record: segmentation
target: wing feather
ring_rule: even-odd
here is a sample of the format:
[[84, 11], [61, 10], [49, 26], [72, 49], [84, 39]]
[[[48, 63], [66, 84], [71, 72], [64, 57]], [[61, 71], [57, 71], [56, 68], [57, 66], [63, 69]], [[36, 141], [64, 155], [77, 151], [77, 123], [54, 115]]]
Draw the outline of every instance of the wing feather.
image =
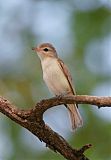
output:
[[58, 61], [59, 65], [61, 68], [63, 72], [69, 83], [71, 90], [72, 94], [75, 95], [76, 93], [73, 87], [71, 74], [70, 73], [67, 66], [66, 66], [62, 60], [58, 58]]

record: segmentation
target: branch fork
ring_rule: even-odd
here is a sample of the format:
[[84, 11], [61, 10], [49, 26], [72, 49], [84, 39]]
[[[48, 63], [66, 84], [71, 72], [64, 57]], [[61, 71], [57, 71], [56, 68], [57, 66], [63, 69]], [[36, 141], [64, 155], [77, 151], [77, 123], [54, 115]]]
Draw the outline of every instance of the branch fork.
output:
[[63, 137], [54, 131], [46, 124], [45, 123], [43, 119], [43, 115], [45, 111], [52, 107], [63, 104], [70, 104], [75, 102], [78, 104], [89, 104], [98, 106], [99, 108], [104, 107], [111, 107], [111, 97], [100, 97], [84, 95], [79, 95], [75, 96], [71, 96], [55, 97], [48, 99], [43, 100], [36, 104], [34, 108], [27, 110], [23, 110], [19, 109], [13, 105], [6, 99], [2, 97], [0, 97], [0, 112], [2, 113], [20, 125], [28, 130], [33, 134], [41, 141], [45, 142], [46, 143], [46, 147], [48, 147], [55, 152], [59, 152], [65, 158], [69, 160], [89, 160], [84, 154], [84, 152], [92, 146], [91, 144], [87, 144], [82, 147], [79, 149], [75, 149], [70, 146]]

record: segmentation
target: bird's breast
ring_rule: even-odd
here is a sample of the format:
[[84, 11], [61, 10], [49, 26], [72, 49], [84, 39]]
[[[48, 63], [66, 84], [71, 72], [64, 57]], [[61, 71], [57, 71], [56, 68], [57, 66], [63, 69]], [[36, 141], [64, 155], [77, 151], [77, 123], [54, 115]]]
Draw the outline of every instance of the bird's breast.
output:
[[49, 59], [45, 60], [42, 64], [43, 74], [43, 78], [49, 89], [56, 95], [64, 94], [70, 90], [69, 82], [68, 81], [66, 77], [63, 72], [63, 71], [60, 66], [58, 61], [56, 60], [58, 59]]

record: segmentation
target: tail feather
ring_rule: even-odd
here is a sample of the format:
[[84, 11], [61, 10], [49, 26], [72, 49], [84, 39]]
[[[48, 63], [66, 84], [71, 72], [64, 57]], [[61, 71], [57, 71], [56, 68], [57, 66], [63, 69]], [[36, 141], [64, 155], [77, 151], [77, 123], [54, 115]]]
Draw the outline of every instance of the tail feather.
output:
[[83, 125], [83, 121], [78, 109], [76, 104], [69, 104], [65, 105], [67, 106], [69, 113], [72, 126], [72, 130], [76, 130], [75, 129], [82, 126]]

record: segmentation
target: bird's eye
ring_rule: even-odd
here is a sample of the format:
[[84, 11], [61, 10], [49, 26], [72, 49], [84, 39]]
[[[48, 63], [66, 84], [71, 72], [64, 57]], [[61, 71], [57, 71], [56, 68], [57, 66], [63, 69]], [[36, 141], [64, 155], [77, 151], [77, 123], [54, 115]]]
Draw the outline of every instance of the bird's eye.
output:
[[46, 48], [42, 49], [46, 52], [48, 51], [48, 48]]

